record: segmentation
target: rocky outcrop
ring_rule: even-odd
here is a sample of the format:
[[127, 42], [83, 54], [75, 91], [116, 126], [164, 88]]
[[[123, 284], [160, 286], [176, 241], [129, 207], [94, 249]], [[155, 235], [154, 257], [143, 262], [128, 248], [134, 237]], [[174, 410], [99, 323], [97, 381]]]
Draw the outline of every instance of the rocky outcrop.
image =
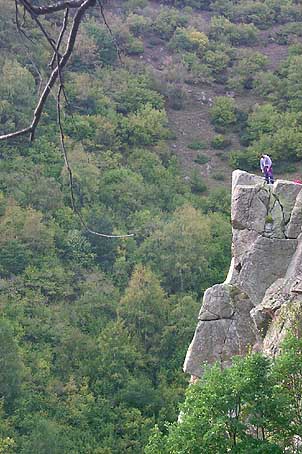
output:
[[205, 364], [219, 361], [223, 366], [229, 364], [233, 355], [243, 355], [251, 349], [263, 351], [271, 356], [278, 352], [280, 343], [289, 329], [299, 329], [299, 321], [302, 317], [302, 186], [289, 181], [277, 180], [274, 185], [267, 185], [260, 177], [238, 170], [233, 172], [231, 221], [233, 230], [232, 259], [228, 276], [224, 283], [215, 285], [205, 292], [196, 330], [185, 359], [184, 370], [195, 378], [201, 376]]

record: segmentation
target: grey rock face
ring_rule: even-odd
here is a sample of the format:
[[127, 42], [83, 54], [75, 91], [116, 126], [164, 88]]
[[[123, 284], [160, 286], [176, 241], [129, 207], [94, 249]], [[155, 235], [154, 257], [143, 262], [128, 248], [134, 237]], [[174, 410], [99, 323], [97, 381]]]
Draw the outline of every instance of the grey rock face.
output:
[[218, 362], [224, 365], [229, 365], [233, 355], [244, 355], [250, 348], [261, 349], [269, 355], [277, 354], [280, 343], [288, 330], [293, 328], [301, 313], [302, 301], [302, 186], [288, 181], [277, 180], [274, 185], [266, 185], [261, 177], [238, 170], [233, 172], [232, 189], [232, 205], [231, 218], [233, 230], [232, 259], [229, 273], [225, 283], [215, 285], [205, 292], [196, 330], [185, 359], [184, 371], [194, 376], [202, 376], [204, 364]]
[[301, 232], [302, 218], [302, 192], [301, 189], [297, 196], [294, 207], [291, 213], [289, 222], [288, 224], [286, 233], [288, 238], [297, 238]]
[[247, 295], [235, 286], [223, 283], [216, 285], [206, 291], [203, 304], [199, 316], [199, 320], [195, 334], [187, 354], [184, 367], [191, 375], [200, 376], [205, 364], [218, 362], [223, 365], [229, 365], [231, 356], [238, 354], [245, 354], [250, 345], [254, 345], [257, 340], [257, 333], [250, 315], [253, 305]]

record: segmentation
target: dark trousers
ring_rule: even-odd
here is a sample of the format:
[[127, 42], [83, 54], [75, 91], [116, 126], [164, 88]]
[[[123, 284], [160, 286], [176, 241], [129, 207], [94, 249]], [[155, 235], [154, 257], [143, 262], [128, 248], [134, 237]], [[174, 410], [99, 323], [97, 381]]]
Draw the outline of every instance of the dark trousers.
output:
[[264, 173], [265, 179], [268, 184], [273, 184], [274, 182], [274, 178], [273, 174], [272, 167], [265, 167], [264, 169]]

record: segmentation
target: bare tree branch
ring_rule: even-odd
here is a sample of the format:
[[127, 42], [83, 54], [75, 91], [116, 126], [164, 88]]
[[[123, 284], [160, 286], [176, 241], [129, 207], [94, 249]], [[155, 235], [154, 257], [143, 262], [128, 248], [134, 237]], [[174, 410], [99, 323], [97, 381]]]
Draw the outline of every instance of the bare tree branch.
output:
[[[0, 141], [9, 139], [30, 133], [31, 142], [34, 138], [36, 128], [40, 120], [44, 106], [47, 100], [48, 96], [57, 80], [60, 73], [67, 63], [72, 53], [75, 43], [76, 38], [81, 21], [87, 10], [94, 4], [95, 0], [83, 0], [81, 6], [77, 11], [74, 17], [65, 51], [65, 52], [61, 58], [59, 58], [59, 62], [52, 72], [39, 99], [33, 115], [33, 119], [31, 125], [21, 130], [0, 136]], [[55, 45], [54, 47], [55, 52], [57, 52]], [[26, 0], [20, 0], [23, 2]]]
[[[84, 2], [84, 0], [74, 0], [58, 2], [50, 5], [44, 6], [35, 6], [31, 4], [32, 3], [27, 0], [25, 0], [21, 3], [26, 4], [27, 9], [31, 11], [32, 14], [37, 15], [45, 15], [56, 12], [64, 10], [67, 8], [78, 8], [82, 6]], [[93, 0], [93, 5], [90, 6], [94, 6], [96, 0]]]
[[105, 25], [109, 33], [110, 34], [117, 52], [120, 61], [122, 64], [122, 59], [119, 47], [115, 37], [114, 36], [112, 32], [111, 28], [108, 23], [105, 15], [104, 11], [103, 2], [102, 4], [101, 0], [97, 0], [98, 4], [100, 8], [102, 18]]
[[53, 68], [54, 62], [56, 57], [59, 58], [60, 58], [59, 49], [66, 30], [67, 29], [69, 13], [69, 9], [67, 8], [65, 12], [64, 18], [61, 30], [59, 36], [56, 46], [56, 52], [54, 52], [53, 56], [49, 64], [49, 67]]

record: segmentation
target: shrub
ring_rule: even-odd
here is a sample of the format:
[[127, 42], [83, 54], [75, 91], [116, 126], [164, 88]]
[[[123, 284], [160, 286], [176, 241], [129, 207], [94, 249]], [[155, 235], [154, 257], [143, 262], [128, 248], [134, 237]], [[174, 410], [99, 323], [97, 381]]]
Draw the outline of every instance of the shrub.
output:
[[192, 52], [183, 54], [181, 56], [184, 67], [189, 71], [185, 77], [185, 82], [189, 84], [195, 85], [202, 84], [211, 84], [213, 80], [212, 73], [211, 69], [210, 69], [209, 65], [202, 63], [196, 54]]
[[282, 82], [278, 76], [273, 73], [269, 71], [260, 71], [254, 76], [253, 86], [253, 90], [255, 94], [259, 96], [264, 97], [271, 101], [275, 101], [281, 92], [282, 86]]
[[227, 154], [223, 152], [219, 151], [221, 152], [216, 152], [215, 155], [216, 156], [222, 161], [227, 161], [229, 158]]
[[189, 148], [193, 150], [201, 150], [207, 147], [205, 142], [198, 139], [196, 139], [188, 145], [188, 149]]
[[295, 22], [287, 24], [286, 24], [281, 27], [276, 33], [276, 41], [278, 44], [285, 45], [292, 41], [294, 38], [302, 36], [301, 25], [299, 22]]
[[168, 103], [171, 108], [175, 110], [180, 110], [184, 108], [186, 98], [186, 94], [184, 90], [181, 86], [176, 86], [178, 85], [172, 83], [167, 85], [166, 95], [168, 99]]
[[302, 43], [296, 43], [288, 47], [288, 52], [290, 57], [291, 56], [302, 55]]
[[210, 49], [206, 51], [204, 55], [203, 60], [209, 67], [214, 74], [218, 74], [225, 70], [228, 66], [230, 62], [230, 58], [227, 53], [223, 50], [210, 50]]
[[257, 37], [258, 29], [252, 24], [234, 24], [226, 18], [222, 16], [214, 16], [211, 20], [209, 36], [213, 40], [225, 42], [226, 40], [233, 45], [254, 45], [257, 41]]
[[164, 105], [164, 98], [156, 91], [148, 87], [148, 81], [136, 79], [128, 79], [128, 84], [124, 86], [114, 94], [114, 99], [117, 104], [117, 111], [124, 114], [127, 114], [131, 112], [136, 112], [141, 109], [148, 104], [157, 109], [163, 109]]
[[230, 153], [229, 159], [229, 163], [231, 167], [235, 169], [238, 168], [245, 170], [250, 170], [254, 169], [258, 167], [258, 158], [255, 152], [251, 150], [247, 149], [243, 151], [234, 151]]
[[266, 2], [248, 0], [238, 4], [234, 6], [233, 11], [232, 10], [234, 20], [248, 23], [253, 24], [262, 28], [267, 28], [277, 20], [277, 16], [272, 7]]
[[244, 88], [247, 89], [251, 89], [253, 86], [254, 79], [257, 72], [264, 69], [268, 62], [268, 58], [264, 55], [258, 52], [255, 52], [246, 54], [239, 55], [236, 63], [233, 68], [232, 73], [234, 74], [233, 78], [229, 81], [229, 85], [231, 88], [240, 89]]
[[98, 57], [101, 63], [105, 65], [110, 65], [114, 64], [117, 59], [117, 51], [116, 46], [113, 39], [111, 35], [105, 27], [100, 27], [100, 25], [93, 22], [85, 24], [85, 27], [88, 37], [93, 39], [97, 46], [97, 51]]
[[144, 53], [144, 45], [143, 41], [137, 38], [132, 38], [128, 44], [127, 48], [125, 50], [128, 56], [129, 55], [138, 55]]
[[213, 138], [211, 142], [211, 146], [215, 149], [223, 149], [230, 145], [231, 143], [230, 139], [221, 134], [218, 134]]
[[195, 51], [199, 54], [202, 54], [209, 44], [209, 40], [206, 34], [198, 31], [193, 28], [189, 29], [182, 28], [178, 27], [175, 31], [173, 36], [170, 41], [169, 46], [173, 49], [190, 52]]
[[119, 132], [122, 140], [125, 144], [134, 145], [149, 145], [156, 144], [164, 135], [166, 129], [167, 119], [164, 111], [156, 110], [149, 104], [148, 104], [136, 113], [132, 113], [127, 117], [121, 118], [120, 123], [121, 127]]
[[207, 36], [202, 32], [200, 32], [192, 28], [188, 29], [178, 27], [175, 31], [173, 36], [169, 44], [171, 49], [174, 49], [184, 51], [188, 51], [190, 52], [195, 51], [201, 55], [208, 45], [209, 41]]
[[207, 187], [202, 178], [200, 174], [197, 169], [195, 169], [192, 171], [191, 178], [191, 182], [190, 180], [191, 185], [191, 189], [193, 193], [203, 193], [207, 191]]
[[127, 21], [128, 26], [131, 32], [136, 36], [138, 36], [147, 31], [150, 25], [150, 20], [144, 16], [132, 13], [128, 16]]
[[139, 11], [144, 8], [148, 5], [148, 1], [146, 0], [127, 0], [127, 1], [123, 3], [123, 8], [125, 8], [125, 10], [132, 11]]
[[166, 39], [172, 36], [177, 27], [182, 27], [186, 25], [189, 19], [185, 15], [180, 13], [177, 9], [173, 8], [161, 7], [161, 8], [152, 25], [152, 29], [162, 37]]
[[221, 173], [214, 173], [213, 175], [212, 173], [212, 178], [218, 181], [225, 181], [225, 175], [224, 175]]
[[205, 155], [201, 154], [198, 154], [196, 158], [195, 157], [194, 162], [196, 162], [196, 163], [201, 165], [205, 164], [209, 161], [209, 157]]
[[224, 127], [229, 126], [235, 123], [236, 119], [236, 110], [235, 103], [233, 99], [225, 96], [215, 97], [214, 103], [210, 111], [211, 120], [214, 125], [219, 127]]
[[15, 239], [13, 239], [1, 245], [0, 256], [1, 261], [0, 270], [0, 277], [8, 277], [12, 275], [18, 274], [24, 271], [30, 260], [30, 252], [26, 246], [21, 242]]

